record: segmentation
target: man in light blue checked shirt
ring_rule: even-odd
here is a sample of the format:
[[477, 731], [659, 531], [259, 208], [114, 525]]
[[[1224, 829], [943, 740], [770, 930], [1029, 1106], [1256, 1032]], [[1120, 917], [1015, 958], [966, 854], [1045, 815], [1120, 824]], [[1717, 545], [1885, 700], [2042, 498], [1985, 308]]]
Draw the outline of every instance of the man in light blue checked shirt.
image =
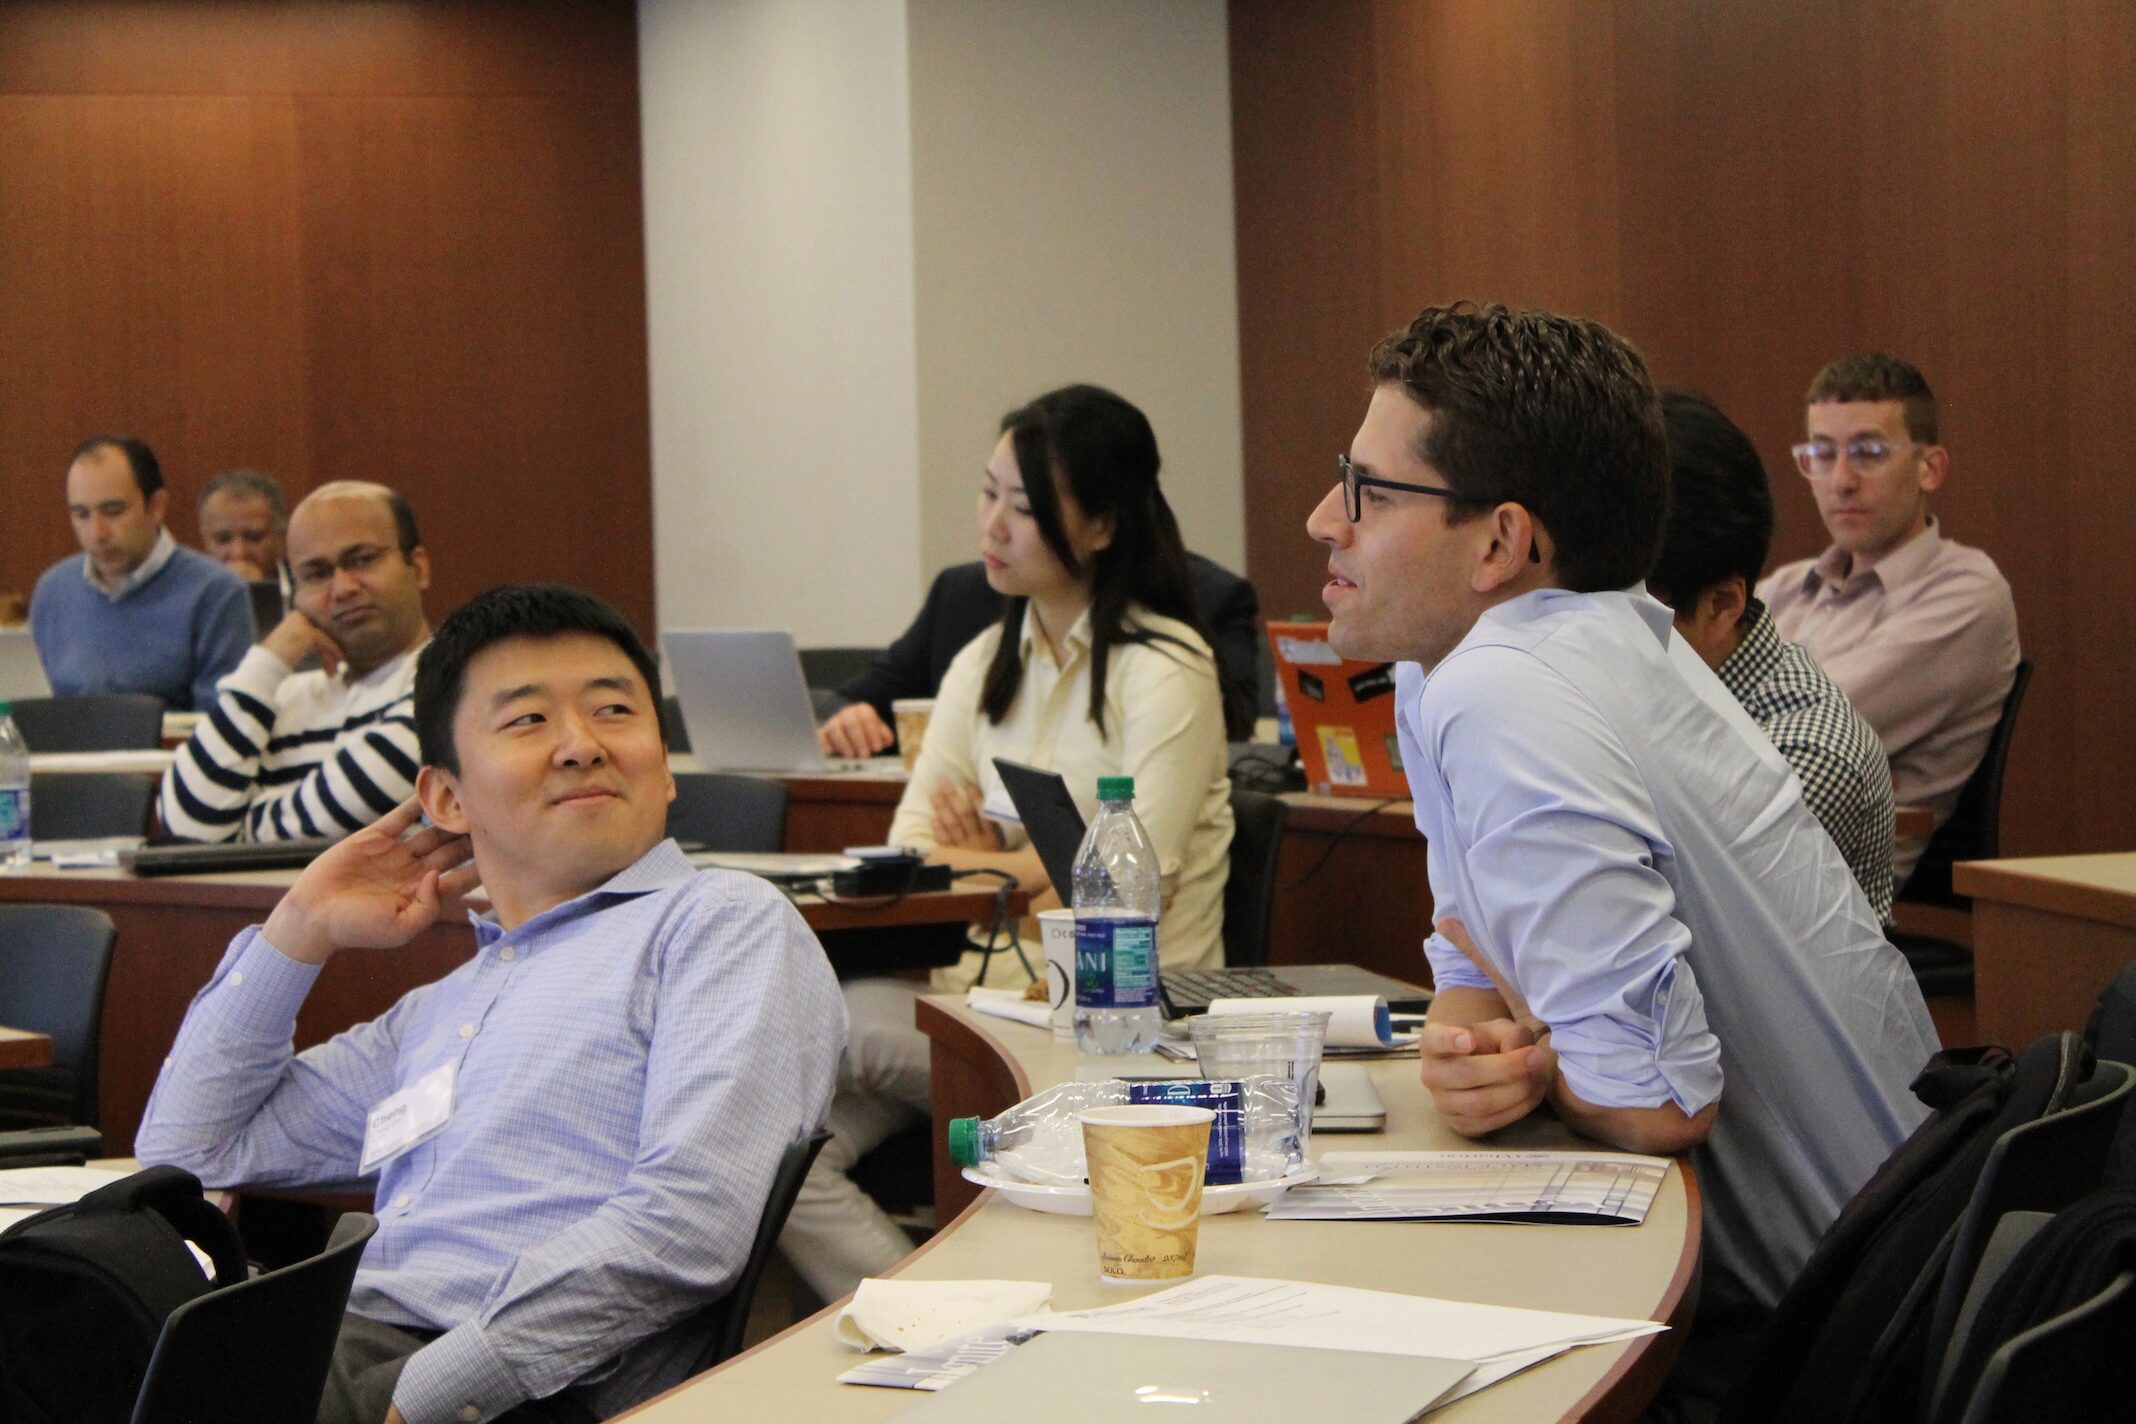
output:
[[[663, 830], [671, 796], [652, 656], [615, 610], [573, 589], [525, 585], [491, 590], [448, 617], [420, 658], [414, 708], [423, 760], [416, 797], [307, 868], [264, 925], [241, 933], [186, 1016], [135, 1145], [143, 1161], [177, 1163], [217, 1186], [325, 1187], [374, 1182], [380, 1226], [358, 1273], [319, 1418], [323, 1424], [477, 1424], [555, 1395], [602, 1418], [678, 1382], [697, 1346], [678, 1325], [726, 1290], [745, 1260], [782, 1149], [823, 1122], [846, 1029], [834, 974], [798, 912], [765, 882], [726, 872], [694, 872]], [[293, 1020], [322, 965], [336, 953], [391, 954], [479, 880], [494, 908], [474, 920], [475, 958], [372, 1021], [293, 1057]]]

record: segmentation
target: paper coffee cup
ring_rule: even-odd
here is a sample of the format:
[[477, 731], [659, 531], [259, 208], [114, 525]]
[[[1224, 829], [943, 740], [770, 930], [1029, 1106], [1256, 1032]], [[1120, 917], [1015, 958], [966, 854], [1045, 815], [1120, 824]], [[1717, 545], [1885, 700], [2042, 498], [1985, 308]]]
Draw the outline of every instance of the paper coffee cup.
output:
[[935, 703], [934, 698], [892, 700], [892, 709], [902, 762], [908, 773], [914, 768], [920, 752]]
[[1078, 1114], [1082, 1126], [1101, 1276], [1107, 1282], [1130, 1284], [1181, 1280], [1194, 1273], [1204, 1174], [1213, 1112], [1206, 1108], [1166, 1105], [1128, 1105], [1088, 1109]]
[[1054, 1037], [1058, 1040], [1074, 1041], [1075, 983], [1075, 915], [1071, 909], [1054, 909], [1038, 912], [1046, 964], [1045, 981]]

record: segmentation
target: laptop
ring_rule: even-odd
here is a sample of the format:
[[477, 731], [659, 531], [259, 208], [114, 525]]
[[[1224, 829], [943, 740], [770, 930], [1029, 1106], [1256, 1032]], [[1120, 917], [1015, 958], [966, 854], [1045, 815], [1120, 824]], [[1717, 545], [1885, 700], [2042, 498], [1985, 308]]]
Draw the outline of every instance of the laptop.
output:
[[[1214, 999], [1232, 997], [1282, 997], [1332, 995], [1373, 995], [1386, 999], [1392, 1011], [1421, 1012], [1431, 1001], [1430, 989], [1355, 966], [1334, 964], [1160, 971], [1160, 995], [1168, 1019], [1203, 1012]], [[1032, 845], [1056, 888], [1072, 886], [1072, 869], [1086, 826], [1060, 774], [999, 757], [993, 760]]]
[[0, 702], [49, 697], [52, 692], [32, 635], [27, 628], [19, 629], [0, 629]]
[[1395, 726], [1394, 664], [1345, 660], [1329, 646], [1327, 622], [1270, 622], [1265, 625], [1274, 663], [1291, 717], [1308, 787], [1318, 793], [1407, 800], [1411, 793], [1403, 770]]
[[893, 1418], [923, 1424], [1001, 1424], [1134, 1424], [1174, 1416], [1238, 1424], [1286, 1424], [1338, 1418], [1349, 1424], [1406, 1424], [1426, 1412], [1477, 1369], [1471, 1361], [1187, 1338], [1053, 1331], [1040, 1334]]
[[811, 700], [792, 635], [776, 630], [667, 630], [661, 638], [692, 752], [708, 769], [822, 774], [863, 765], [827, 759], [820, 750]]

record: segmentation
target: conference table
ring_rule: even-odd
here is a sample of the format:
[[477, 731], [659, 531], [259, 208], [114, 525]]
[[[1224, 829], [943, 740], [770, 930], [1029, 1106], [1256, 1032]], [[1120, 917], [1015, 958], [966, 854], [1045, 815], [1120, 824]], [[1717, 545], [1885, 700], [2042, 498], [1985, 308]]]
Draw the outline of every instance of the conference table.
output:
[[[1531, 1308], [1666, 1321], [1673, 1329], [1624, 1344], [1574, 1350], [1433, 1413], [1444, 1424], [1635, 1419], [1673, 1362], [1693, 1312], [1701, 1224], [1696, 1176], [1680, 1162], [1669, 1173], [1644, 1223], [1634, 1227], [1270, 1221], [1250, 1210], [1203, 1219], [1197, 1266], [1202, 1273], [1291, 1279]], [[911, 1391], [841, 1385], [833, 1377], [861, 1358], [833, 1338], [834, 1306], [626, 1415], [635, 1424], [682, 1424], [709, 1419], [806, 1419], [816, 1424], [883, 1420], [921, 1402]], [[1130, 1294], [1099, 1282], [1090, 1219], [1025, 1211], [986, 1191], [890, 1274], [910, 1280], [1014, 1279], [1051, 1281], [1054, 1309], [1082, 1309], [1119, 1303]], [[1085, 1060], [1045, 1029], [973, 1014], [952, 996], [919, 999], [915, 1018], [932, 1043], [934, 1117], [993, 1113], [1045, 1086], [1073, 1078]], [[1384, 1134], [1316, 1137], [1315, 1149], [1417, 1150], [1474, 1147], [1437, 1121], [1410, 1057], [1371, 1062], [1369, 1071], [1390, 1112]], [[1493, 1136], [1492, 1145], [1518, 1149], [1568, 1148], [1577, 1140], [1555, 1120], [1531, 1119]], [[1326, 1419], [1343, 1418], [1339, 1391], [1329, 1397]]]
[[52, 1061], [52, 1045], [49, 1036], [40, 1032], [4, 1027], [0, 1027], [0, 1068], [37, 1068], [49, 1066]]
[[[245, 927], [262, 921], [298, 873], [290, 870], [149, 878], [117, 869], [0, 875], [0, 901], [88, 905], [109, 914], [117, 928], [100, 1034], [99, 1087], [102, 1130], [110, 1149], [130, 1148], [160, 1066], [192, 997], [210, 976], [231, 939]], [[301, 1049], [384, 1012], [407, 990], [447, 975], [475, 952], [467, 911], [488, 908], [480, 900], [449, 902], [435, 923], [397, 950], [337, 954], [321, 973], [298, 1016], [295, 1041]], [[796, 895], [795, 902], [837, 966], [878, 967], [870, 945], [882, 930], [913, 931], [940, 926], [941, 963], [955, 957], [964, 923], [991, 918], [997, 900], [992, 887], [851, 901]], [[900, 952], [910, 952], [914, 936], [900, 938]]]
[[1972, 897], [1972, 942], [1975, 965], [1975, 1005], [1979, 1040], [2020, 1047], [2051, 1031], [2082, 1029], [2099, 994], [2123, 967], [2136, 961], [2136, 852], [1962, 862], [1953, 869], [1953, 888]]

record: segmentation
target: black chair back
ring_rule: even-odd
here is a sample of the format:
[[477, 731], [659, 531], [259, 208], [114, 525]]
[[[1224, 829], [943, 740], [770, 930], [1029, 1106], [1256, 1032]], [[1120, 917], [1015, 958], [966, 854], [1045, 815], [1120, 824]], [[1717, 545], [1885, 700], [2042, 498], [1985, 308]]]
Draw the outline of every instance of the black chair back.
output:
[[665, 743], [668, 751], [672, 754], [680, 755], [690, 753], [691, 746], [683, 718], [679, 697], [670, 695], [662, 698]]
[[149, 777], [119, 772], [33, 774], [31, 780], [32, 834], [38, 841], [147, 835], [159, 784]]
[[46, 1033], [53, 1042], [53, 1063], [49, 1068], [0, 1070], [0, 1130], [70, 1125], [100, 1126], [97, 1071], [102, 1010], [116, 928], [107, 914], [84, 906], [0, 904], [0, 1025]]
[[1234, 827], [1224, 899], [1223, 939], [1226, 966], [1249, 967], [1266, 965], [1277, 861], [1288, 807], [1280, 798], [1233, 785], [1230, 796]]
[[798, 653], [806, 684], [811, 688], [835, 689], [867, 670], [882, 653], [883, 649], [862, 647], [799, 648]]
[[287, 1424], [316, 1417], [353, 1278], [365, 1245], [378, 1228], [375, 1216], [350, 1212], [340, 1218], [325, 1249], [313, 1257], [195, 1298], [167, 1316], [134, 1409], [132, 1424], [190, 1424], [207, 1419], [222, 1424]]
[[1971, 898], [1957, 893], [1952, 884], [1952, 865], [1962, 861], [1996, 858], [2000, 854], [1999, 823], [2006, 768], [2017, 719], [2033, 670], [2030, 659], [2020, 659], [1999, 719], [1977, 767], [1968, 779], [1948, 820], [1935, 832], [1897, 898], [1903, 902], [1970, 910]]
[[[2101, 993], [2084, 1031], [2084, 1038], [2099, 1058], [2136, 1065], [2136, 962], [2124, 967]], [[2115, 1186], [2136, 1187], [2136, 1109], [2124, 1108], [2107, 1164], [2107, 1181]]]
[[692, 1372], [698, 1374], [740, 1353], [754, 1295], [807, 1172], [831, 1135], [826, 1131], [820, 1131], [789, 1145], [778, 1164], [749, 1254], [731, 1289], [701, 1313], [706, 1339]]
[[32, 753], [150, 750], [160, 748], [164, 705], [160, 699], [146, 694], [126, 693], [26, 699], [13, 702], [10, 713]]
[[675, 775], [677, 794], [668, 811], [668, 833], [683, 844], [727, 853], [777, 853], [785, 848], [788, 790], [784, 783], [770, 778], [722, 773], [679, 773]]

